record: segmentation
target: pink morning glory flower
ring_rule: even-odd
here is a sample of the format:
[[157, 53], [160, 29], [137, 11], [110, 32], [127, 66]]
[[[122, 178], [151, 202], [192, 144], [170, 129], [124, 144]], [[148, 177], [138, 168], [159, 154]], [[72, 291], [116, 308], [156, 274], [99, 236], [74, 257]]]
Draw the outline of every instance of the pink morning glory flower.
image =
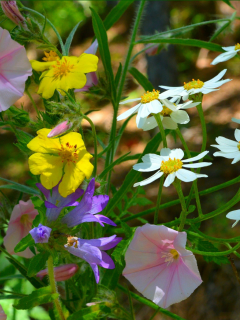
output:
[[25, 88], [25, 83], [28, 77], [32, 75], [32, 70], [31, 65], [27, 57], [25, 48], [19, 44], [15, 41], [11, 39], [10, 33], [6, 30], [0, 27], [0, 112], [6, 110], [20, 98], [23, 96]]
[[11, 215], [6, 235], [4, 238], [4, 245], [6, 249], [10, 254], [15, 254], [27, 258], [33, 257], [33, 255], [29, 248], [28, 248], [22, 252], [14, 253], [14, 249], [21, 239], [27, 236], [32, 227], [32, 223], [38, 212], [35, 208], [31, 200], [29, 200], [26, 202], [20, 200], [18, 205], [15, 206]]
[[179, 232], [161, 225], [153, 225], [148, 224], [137, 228], [134, 237], [127, 250], [125, 258], [126, 262], [126, 266], [122, 274], [130, 281], [133, 286], [147, 298], [151, 300], [160, 307], [166, 308], [175, 303], [177, 303], [189, 297], [192, 293], [202, 282], [198, 269], [196, 260], [192, 252], [185, 249], [187, 237], [185, 232]]

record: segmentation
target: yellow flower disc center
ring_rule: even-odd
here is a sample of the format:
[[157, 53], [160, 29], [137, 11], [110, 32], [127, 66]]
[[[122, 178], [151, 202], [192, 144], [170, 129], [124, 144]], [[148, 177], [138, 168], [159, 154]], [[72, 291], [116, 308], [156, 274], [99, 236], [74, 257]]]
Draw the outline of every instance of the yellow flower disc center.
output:
[[47, 61], [56, 61], [60, 59], [58, 55], [57, 56], [56, 52], [52, 51], [48, 52], [44, 52], [45, 56], [42, 60]]
[[71, 162], [76, 163], [77, 159], [78, 161], [77, 145], [73, 146], [69, 144], [69, 142], [68, 141], [65, 145], [61, 144], [61, 150], [58, 154], [61, 158], [63, 163], [64, 162]]
[[141, 103], [143, 104], [148, 103], [154, 100], [158, 100], [159, 96], [159, 91], [154, 89], [153, 90], [152, 92], [147, 91], [147, 93], [146, 93], [142, 96], [141, 97]]
[[78, 238], [76, 237], [69, 236], [67, 239], [67, 246], [71, 247], [72, 246], [76, 248], [78, 248]]
[[30, 220], [28, 214], [23, 214], [20, 219], [21, 225], [22, 223], [25, 227], [26, 226], [32, 222]]
[[238, 42], [235, 46], [235, 50], [236, 50], [240, 49], [240, 44]]
[[74, 67], [74, 65], [69, 62], [66, 58], [61, 59], [63, 60], [57, 61], [56, 60], [56, 64], [52, 66], [54, 69], [54, 77], [57, 78], [62, 78], [64, 76], [68, 75], [68, 73], [70, 73]]
[[240, 140], [239, 143], [237, 146], [239, 151], [240, 151]]
[[171, 253], [174, 260], [177, 260], [179, 256], [179, 254], [177, 250], [173, 249], [171, 249], [170, 252]]
[[192, 81], [188, 82], [189, 83], [184, 82], [184, 89], [187, 90], [202, 88], [204, 84], [205, 83], [199, 80], [200, 79], [196, 80], [192, 79]]
[[169, 116], [173, 111], [167, 107], [166, 106], [162, 106], [163, 108], [163, 110], [159, 113], [163, 116]]
[[170, 159], [166, 161], [162, 161], [160, 169], [165, 174], [167, 175], [177, 171], [182, 168], [183, 163], [182, 162], [180, 159], [175, 159], [174, 157], [173, 161], [170, 157]]

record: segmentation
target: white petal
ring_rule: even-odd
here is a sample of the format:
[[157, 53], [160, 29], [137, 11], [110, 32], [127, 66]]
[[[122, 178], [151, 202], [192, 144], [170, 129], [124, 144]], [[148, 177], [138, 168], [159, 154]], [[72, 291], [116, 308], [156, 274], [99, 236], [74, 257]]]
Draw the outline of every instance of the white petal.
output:
[[213, 89], [217, 88], [230, 81], [232, 80], [230, 79], [224, 79], [226, 80], [222, 80], [214, 83], [207, 84], [209, 85], [205, 84], [204, 83], [204, 87], [202, 88], [207, 89]]
[[162, 157], [158, 155], [154, 154], [147, 154], [142, 157], [143, 162], [149, 162], [154, 163], [160, 165], [161, 161], [162, 161]]
[[223, 152], [215, 152], [213, 155], [213, 156], [218, 157], [218, 156], [223, 157], [228, 159], [232, 159], [236, 157], [236, 152], [227, 153]]
[[188, 101], [182, 104], [179, 104], [177, 107], [177, 109], [188, 109], [196, 106], [200, 104], [200, 102], [195, 102], [193, 103], [192, 101]]
[[210, 80], [205, 82], [204, 84], [209, 84], [213, 82], [219, 81], [225, 74], [227, 70], [228, 69], [225, 69], [223, 70], [216, 76]]
[[201, 163], [188, 164], [184, 164], [183, 167], [188, 168], [196, 168], [205, 167], [210, 165], [213, 163], [207, 162], [199, 162]]
[[142, 128], [142, 127], [144, 124], [146, 120], [146, 118], [143, 118], [139, 115], [141, 115], [141, 112], [144, 107], [144, 105], [141, 105], [138, 112], [136, 119], [136, 123], [138, 128]]
[[137, 171], [144, 172], [148, 172], [158, 170], [160, 168], [160, 164], [158, 163], [159, 164], [149, 162], [145, 162], [143, 163], [138, 163], [133, 166], [133, 169]]
[[190, 119], [186, 111], [182, 110], [178, 110], [176, 111], [171, 113], [170, 116], [173, 121], [180, 124], [185, 124], [189, 122], [190, 120]]
[[176, 149], [174, 149], [170, 152], [169, 157], [169, 158], [174, 159], [174, 158], [179, 159], [181, 160], [184, 156], [184, 153], [182, 149], [178, 148]]
[[141, 100], [141, 98], [134, 98], [136, 99], [131, 99], [120, 102], [119, 104], [124, 104], [137, 101]]
[[203, 158], [209, 151], [205, 151], [196, 156], [188, 159], [182, 160], [182, 162], [190, 162], [199, 160]]
[[157, 100], [154, 100], [150, 102], [150, 105], [148, 109], [149, 109], [150, 113], [154, 113], [155, 114], [160, 113], [163, 109], [161, 102]]
[[188, 100], [189, 96], [189, 93], [184, 93], [182, 96], [183, 101], [184, 101]]
[[165, 129], [176, 130], [178, 126], [177, 125], [170, 117], [163, 117], [162, 123]]
[[215, 65], [221, 62], [227, 61], [228, 60], [235, 56], [238, 53], [235, 51], [229, 51], [231, 52], [226, 52], [221, 54], [212, 61], [211, 65]]
[[168, 108], [173, 111], [176, 111], [177, 109], [175, 105], [167, 99], [161, 99], [162, 104], [166, 106]]
[[172, 172], [174, 173], [169, 174], [166, 179], [164, 183], [164, 187], [167, 187], [171, 185], [174, 180], [176, 176], [176, 172]]
[[238, 154], [233, 160], [231, 164], [234, 164], [238, 162], [239, 160], [240, 162], [240, 151]]
[[179, 87], [180, 86], [176, 87], [164, 86], [160, 85], [159, 87], [167, 90], [179, 90], [181, 88], [183, 91], [183, 86]]
[[183, 92], [183, 87], [179, 87], [176, 89], [168, 90], [164, 92], [159, 95], [159, 99], [167, 99], [167, 98], [181, 95], [182, 90]]
[[141, 186], [147, 185], [148, 184], [154, 181], [159, 178], [163, 175], [163, 173], [159, 171], [155, 173], [155, 174], [148, 178], [140, 182], [134, 184], [133, 186], [135, 187], [140, 185]]
[[203, 94], [206, 94], [216, 91], [220, 90], [218, 89], [213, 89], [207, 88], [203, 88], [202, 91]]
[[179, 169], [176, 173], [177, 178], [185, 182], [190, 182], [195, 180], [196, 178], [197, 180], [197, 176], [194, 172], [183, 169]]
[[216, 142], [221, 145], [225, 145], [225, 144], [229, 146], [234, 146], [235, 148], [238, 144], [238, 143], [234, 141], [221, 136], [220, 136], [216, 138]]
[[240, 210], [235, 210], [230, 212], [225, 216], [229, 219], [234, 220], [240, 220]]
[[137, 112], [137, 109], [140, 108], [141, 104], [140, 104], [136, 105], [137, 106], [131, 108], [117, 117], [118, 122], [119, 121], [125, 119], [134, 113]]
[[234, 123], [235, 122], [239, 124], [240, 124], [240, 119], [233, 118], [231, 119]]
[[237, 147], [228, 146], [224, 145], [212, 145], [210, 146], [218, 148], [220, 151], [227, 153], [230, 152], [237, 152], [239, 151]]
[[228, 51], [233, 51], [235, 48], [235, 46], [229, 46], [227, 47], [222, 47], [223, 50]]
[[233, 222], [232, 229], [235, 225], [236, 227], [236, 225], [239, 221], [240, 220], [236, 220], [234, 224]]
[[144, 124], [142, 128], [145, 131], [150, 130], [158, 126], [158, 125], [154, 117], [153, 116], [148, 118], [147, 118], [145, 123]]
[[172, 98], [169, 100], [169, 101], [174, 103], [178, 105], [180, 100], [181, 100], [181, 96], [176, 96]]
[[167, 148], [162, 148], [160, 152], [160, 155], [164, 157], [168, 157], [171, 152], [171, 149]]
[[236, 129], [234, 133], [235, 138], [239, 143], [240, 141], [240, 130]]

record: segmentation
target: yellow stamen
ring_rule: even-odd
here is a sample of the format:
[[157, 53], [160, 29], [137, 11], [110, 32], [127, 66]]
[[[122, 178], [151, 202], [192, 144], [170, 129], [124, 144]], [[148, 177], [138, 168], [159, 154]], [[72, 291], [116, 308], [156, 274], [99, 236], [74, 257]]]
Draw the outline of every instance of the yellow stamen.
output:
[[170, 157], [169, 160], [165, 161], [162, 161], [160, 169], [163, 173], [167, 175], [177, 171], [182, 168], [183, 163], [182, 162], [180, 159], [175, 159], [174, 157], [173, 161]]
[[60, 61], [56, 61], [56, 64], [52, 66], [54, 69], [54, 77], [57, 78], [62, 78], [63, 76], [67, 76], [67, 74], [71, 72], [74, 67], [74, 65], [69, 63], [66, 58], [65, 58]]
[[20, 219], [20, 223], [24, 225], [25, 226], [26, 226], [30, 225], [30, 227], [32, 223], [30, 219], [28, 214], [23, 214]]
[[177, 260], [179, 256], [179, 252], [178, 254], [177, 250], [173, 249], [171, 249], [170, 252], [172, 255], [173, 259]]
[[173, 111], [167, 107], [166, 106], [162, 106], [163, 108], [163, 110], [159, 113], [163, 116], [169, 116]]
[[240, 44], [238, 42], [235, 46], [235, 50], [236, 50], [240, 49]]
[[143, 104], [148, 103], [154, 100], [158, 100], [159, 95], [159, 91], [154, 89], [153, 90], [152, 92], [147, 91], [147, 93], [146, 93], [142, 96], [141, 97], [141, 103]]
[[196, 80], [192, 79], [192, 81], [188, 82], [189, 83], [184, 82], [184, 89], [187, 90], [202, 88], [204, 84], [205, 83], [199, 80], [200, 79]]
[[75, 163], [78, 160], [77, 145], [72, 146], [72, 145], [68, 144], [70, 143], [68, 141], [65, 145], [61, 144], [61, 149], [59, 153], [57, 154], [62, 158], [62, 162], [71, 162]]
[[240, 140], [239, 143], [237, 146], [239, 151], [240, 151]]
[[178, 250], [172, 249], [168, 252], [163, 252], [161, 255], [161, 257], [165, 259], [164, 262], [167, 263], [168, 266], [170, 264], [179, 258], [179, 253], [176, 251]]
[[69, 236], [67, 239], [67, 246], [69, 247], [74, 246], [72, 247], [78, 248], [78, 238], [76, 237]]
[[52, 51], [48, 52], [44, 52], [45, 56], [42, 60], [47, 61], [56, 61], [60, 59], [58, 55], [57, 56], [56, 52]]

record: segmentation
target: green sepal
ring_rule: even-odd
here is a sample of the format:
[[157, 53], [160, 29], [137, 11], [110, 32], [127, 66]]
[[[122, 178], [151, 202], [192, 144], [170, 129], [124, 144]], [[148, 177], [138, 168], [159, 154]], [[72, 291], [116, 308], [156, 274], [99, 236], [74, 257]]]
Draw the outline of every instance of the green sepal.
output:
[[47, 260], [49, 256], [49, 252], [45, 251], [38, 254], [32, 258], [28, 267], [28, 270], [27, 275], [30, 277], [35, 276], [37, 273], [45, 268]]

